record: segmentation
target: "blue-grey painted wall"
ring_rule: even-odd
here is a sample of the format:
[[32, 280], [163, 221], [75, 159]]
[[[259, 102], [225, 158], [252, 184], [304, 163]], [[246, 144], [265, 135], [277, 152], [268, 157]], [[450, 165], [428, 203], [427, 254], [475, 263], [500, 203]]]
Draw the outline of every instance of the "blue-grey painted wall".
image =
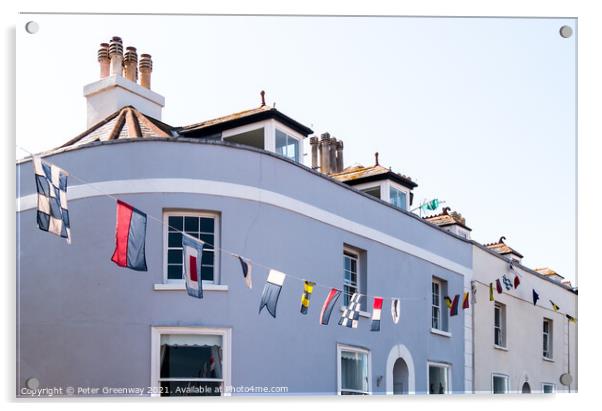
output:
[[[18, 383], [21, 388], [27, 378], [38, 377], [41, 386], [149, 386], [151, 376], [151, 326], [216, 326], [232, 328], [232, 385], [289, 386], [289, 393], [337, 393], [336, 343], [343, 343], [368, 348], [371, 352], [372, 392], [385, 393], [385, 365], [391, 348], [398, 344], [406, 345], [413, 358], [417, 393], [427, 391], [427, 360], [451, 363], [453, 392], [464, 392], [464, 313], [450, 319], [451, 338], [431, 334], [431, 277], [435, 275], [448, 281], [450, 295], [463, 292], [463, 276], [406, 253], [283, 208], [225, 196], [182, 193], [138, 193], [118, 196], [150, 215], [161, 218], [164, 209], [212, 210], [221, 213], [221, 246], [286, 273], [306, 278], [325, 286], [342, 287], [342, 255], [344, 243], [367, 251], [367, 293], [402, 298], [400, 323], [396, 325], [391, 321], [389, 301], [384, 302], [381, 333], [369, 332], [370, 318], [362, 318], [358, 330], [337, 326], [339, 311], [335, 311], [328, 327], [318, 324], [319, 312], [327, 291], [316, 287], [307, 317], [299, 313], [302, 282], [287, 277], [280, 298], [276, 320], [264, 312], [256, 314], [267, 271], [256, 266], [252, 291], [244, 287], [238, 261], [226, 254], [220, 253], [220, 283], [228, 286], [228, 291], [206, 291], [203, 301], [188, 297], [184, 291], [156, 291], [152, 286], [163, 282], [163, 236], [161, 223], [148, 219], [146, 247], [148, 272], [138, 272], [120, 268], [110, 261], [114, 247], [115, 201], [102, 195], [70, 201], [72, 244], [36, 228], [35, 208], [17, 213], [18, 267]], [[222, 181], [266, 189], [297, 199], [396, 237], [470, 268], [473, 263], [470, 244], [307, 169], [268, 153], [224, 144], [190, 142], [133, 140], [125, 143], [99, 144], [46, 157], [75, 176], [89, 182], [152, 178], [184, 178]], [[35, 193], [32, 164], [28, 161], [17, 165], [17, 197]], [[71, 187], [82, 183], [72, 176]]]

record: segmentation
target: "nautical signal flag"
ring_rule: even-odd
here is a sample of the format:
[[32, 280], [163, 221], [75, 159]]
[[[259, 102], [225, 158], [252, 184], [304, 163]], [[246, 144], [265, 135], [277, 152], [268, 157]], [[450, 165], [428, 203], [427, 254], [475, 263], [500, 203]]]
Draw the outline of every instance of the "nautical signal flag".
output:
[[301, 299], [301, 306], [300, 313], [306, 315], [310, 304], [310, 300], [313, 290], [314, 285], [317, 283], [309, 281], [304, 281], [304, 290]]
[[371, 321], [371, 331], [380, 331], [380, 323], [382, 311], [383, 298], [381, 297], [374, 297], [373, 304], [373, 309]]
[[502, 291], [502, 286], [500, 280], [501, 279], [496, 279], [496, 289], [498, 293], [498, 294], [502, 294], [503, 290]]
[[183, 268], [186, 287], [188, 295], [201, 299], [203, 296], [201, 269], [201, 265], [204, 243], [201, 241], [183, 232], [182, 239], [183, 256], [184, 260]]
[[126, 203], [117, 199], [116, 226], [116, 244], [112, 259], [118, 266], [128, 268], [139, 271], [147, 271], [147, 267], [145, 257], [145, 242], [147, 218], [146, 214]]
[[566, 314], [566, 317], [569, 321], [570, 322], [576, 323], [576, 318], [575, 318], [568, 314]]
[[391, 309], [391, 313], [393, 322], [396, 324], [399, 322], [400, 314], [400, 300], [396, 298], [394, 298], [393, 300], [392, 298]]
[[284, 273], [271, 269], [262, 293], [259, 310], [259, 314], [265, 306], [269, 313], [276, 319], [276, 310], [279, 297], [286, 275]]
[[536, 305], [538, 300], [539, 300], [539, 295], [533, 288], [532, 293], [533, 304]]
[[473, 281], [471, 283], [471, 299], [472, 304], [476, 304], [477, 300], [476, 296], [477, 292], [477, 288], [476, 283], [477, 282]]
[[241, 265], [243, 276], [246, 285], [250, 290], [252, 287], [252, 265], [250, 261], [240, 256], [237, 256]]
[[490, 301], [494, 301], [494, 300], [493, 283], [490, 283], [489, 286], [489, 299]]
[[510, 290], [512, 287], [512, 283], [509, 278], [505, 275], [503, 275], [502, 280], [503, 278], [504, 287], [507, 289], [505, 290]]
[[454, 316], [458, 314], [459, 295], [455, 295], [452, 303], [450, 309], [450, 316]]
[[520, 281], [519, 276], [516, 272], [515, 274], [514, 281], [514, 285], [513, 283], [515, 290], [520, 285]]
[[332, 288], [329, 293], [323, 304], [320, 315], [320, 324], [327, 325], [329, 322], [330, 317], [334, 307], [342, 291], [337, 289]]
[[469, 292], [465, 292], [464, 294], [463, 303], [463, 309], [465, 309], [469, 308], [470, 305], [469, 300], [470, 293]]
[[451, 310], [452, 305], [452, 301], [450, 297], [445, 295], [444, 300], [449, 310], [450, 308]]
[[37, 192], [37, 222], [39, 229], [49, 232], [66, 239], [69, 244], [71, 240], [70, 231], [70, 223], [67, 202], [67, 181], [68, 173], [55, 165], [49, 164], [34, 155], [33, 160], [34, 170]]
[[360, 304], [360, 294], [354, 292], [348, 305], [344, 310], [341, 316], [338, 324], [350, 328], [357, 328], [359, 320]]
[[555, 312], [557, 312], [559, 310], [559, 306], [555, 304], [552, 300], [549, 300]]

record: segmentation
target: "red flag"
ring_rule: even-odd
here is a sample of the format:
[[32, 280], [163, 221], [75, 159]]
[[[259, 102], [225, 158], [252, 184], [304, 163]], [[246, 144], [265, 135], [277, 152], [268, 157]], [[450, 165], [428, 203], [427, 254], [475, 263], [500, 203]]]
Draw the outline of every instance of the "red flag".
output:
[[465, 292], [464, 295], [463, 305], [463, 309], [465, 309], [469, 308], [469, 292]]
[[498, 280], [497, 278], [496, 283], [496, 289], [499, 295], [500, 294], [504, 291], [502, 291], [502, 286], [499, 278]]
[[514, 287], [515, 289], [519, 287], [520, 281], [519, 277], [515, 272], [514, 283]]
[[450, 316], [454, 316], [458, 314], [458, 307], [459, 299], [459, 295], [455, 295], [453, 299], [453, 301], [450, 308]]

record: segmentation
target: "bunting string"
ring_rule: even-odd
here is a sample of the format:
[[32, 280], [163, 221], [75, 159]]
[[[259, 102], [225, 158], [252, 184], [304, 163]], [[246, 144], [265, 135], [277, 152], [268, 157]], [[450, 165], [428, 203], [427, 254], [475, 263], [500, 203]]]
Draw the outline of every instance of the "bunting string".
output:
[[[255, 266], [266, 269], [268, 273], [274, 268], [256, 261], [252, 259], [211, 243], [207, 242], [202, 243], [212, 246], [215, 249], [227, 254], [237, 259], [242, 258], [250, 262]], [[69, 172], [70, 177], [90, 187], [100, 195], [110, 198], [117, 202], [121, 201], [121, 199], [111, 194], [104, 192], [96, 187], [96, 185]], [[151, 214], [146, 214], [148, 219], [155, 221], [171, 230], [172, 231], [187, 236], [191, 235], [166, 223], [161, 219]], [[414, 301], [423, 301], [428, 299], [427, 297], [417, 298], [387, 297], [382, 297], [378, 297], [389, 300]], [[306, 277], [296, 276], [286, 272], [286, 277], [291, 278], [300, 282], [304, 283], [310, 279]], [[35, 157], [42, 158], [42, 156], [37, 156], [30, 151], [18, 145], [17, 148], [29, 154], [32, 159]], [[315, 283], [314, 287], [323, 289], [330, 291], [333, 287]], [[341, 291], [341, 295], [345, 295], [352, 297], [353, 293], [344, 291], [342, 286], [334, 287]], [[367, 299], [373, 299], [375, 296], [357, 292], [358, 296], [363, 296]], [[44, 160], [48, 165], [55, 165], [45, 160]], [[21, 160], [28, 160], [27, 156]]]

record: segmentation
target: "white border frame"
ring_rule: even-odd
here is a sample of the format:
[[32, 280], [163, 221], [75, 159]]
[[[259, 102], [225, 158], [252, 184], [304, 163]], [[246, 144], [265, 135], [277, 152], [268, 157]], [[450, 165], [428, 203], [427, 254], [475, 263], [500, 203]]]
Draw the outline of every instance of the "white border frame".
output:
[[446, 372], [447, 386], [444, 394], [453, 394], [452, 375], [451, 370], [452, 366], [450, 363], [442, 362], [431, 361], [427, 361], [426, 366], [426, 395], [441, 395], [439, 394], [430, 394], [430, 381], [429, 368], [432, 366], [445, 368]]
[[[214, 278], [212, 282], [202, 280], [203, 285], [220, 285], [221, 283], [221, 238], [221, 212], [204, 210], [196, 211], [188, 209], [182, 210], [167, 208], [162, 209], [163, 219], [163, 223], [162, 227], [163, 233], [163, 241], [162, 245], [163, 251], [163, 262], [162, 266], [163, 270], [162, 277], [163, 284], [174, 284], [177, 289], [185, 289], [185, 279], [180, 280], [168, 279], [168, 228], [168, 217], [173, 216], [205, 217], [214, 218], [214, 236], [215, 240], [214, 249]], [[159, 289], [164, 288], [166, 287], [159, 287]]]
[[341, 395], [342, 388], [341, 385], [342, 370], [341, 369], [341, 357], [342, 351], [358, 352], [367, 354], [368, 368], [368, 390], [367, 395], [372, 395], [372, 364], [371, 351], [367, 348], [339, 343], [337, 343], [336, 349], [337, 375], [337, 395]]
[[[159, 360], [160, 346], [160, 339], [162, 334], [211, 335], [217, 335], [222, 336], [222, 351], [223, 355], [222, 362], [222, 368], [224, 387], [223, 397], [232, 395], [226, 388], [232, 386], [231, 381], [231, 360], [232, 356], [231, 347], [231, 328], [198, 327], [160, 326], [151, 326], [151, 355], [150, 362], [151, 364], [150, 387], [156, 388], [160, 387], [159, 379], [160, 375], [160, 364]], [[161, 395], [157, 392], [153, 392], [150, 396], [157, 397]]]

